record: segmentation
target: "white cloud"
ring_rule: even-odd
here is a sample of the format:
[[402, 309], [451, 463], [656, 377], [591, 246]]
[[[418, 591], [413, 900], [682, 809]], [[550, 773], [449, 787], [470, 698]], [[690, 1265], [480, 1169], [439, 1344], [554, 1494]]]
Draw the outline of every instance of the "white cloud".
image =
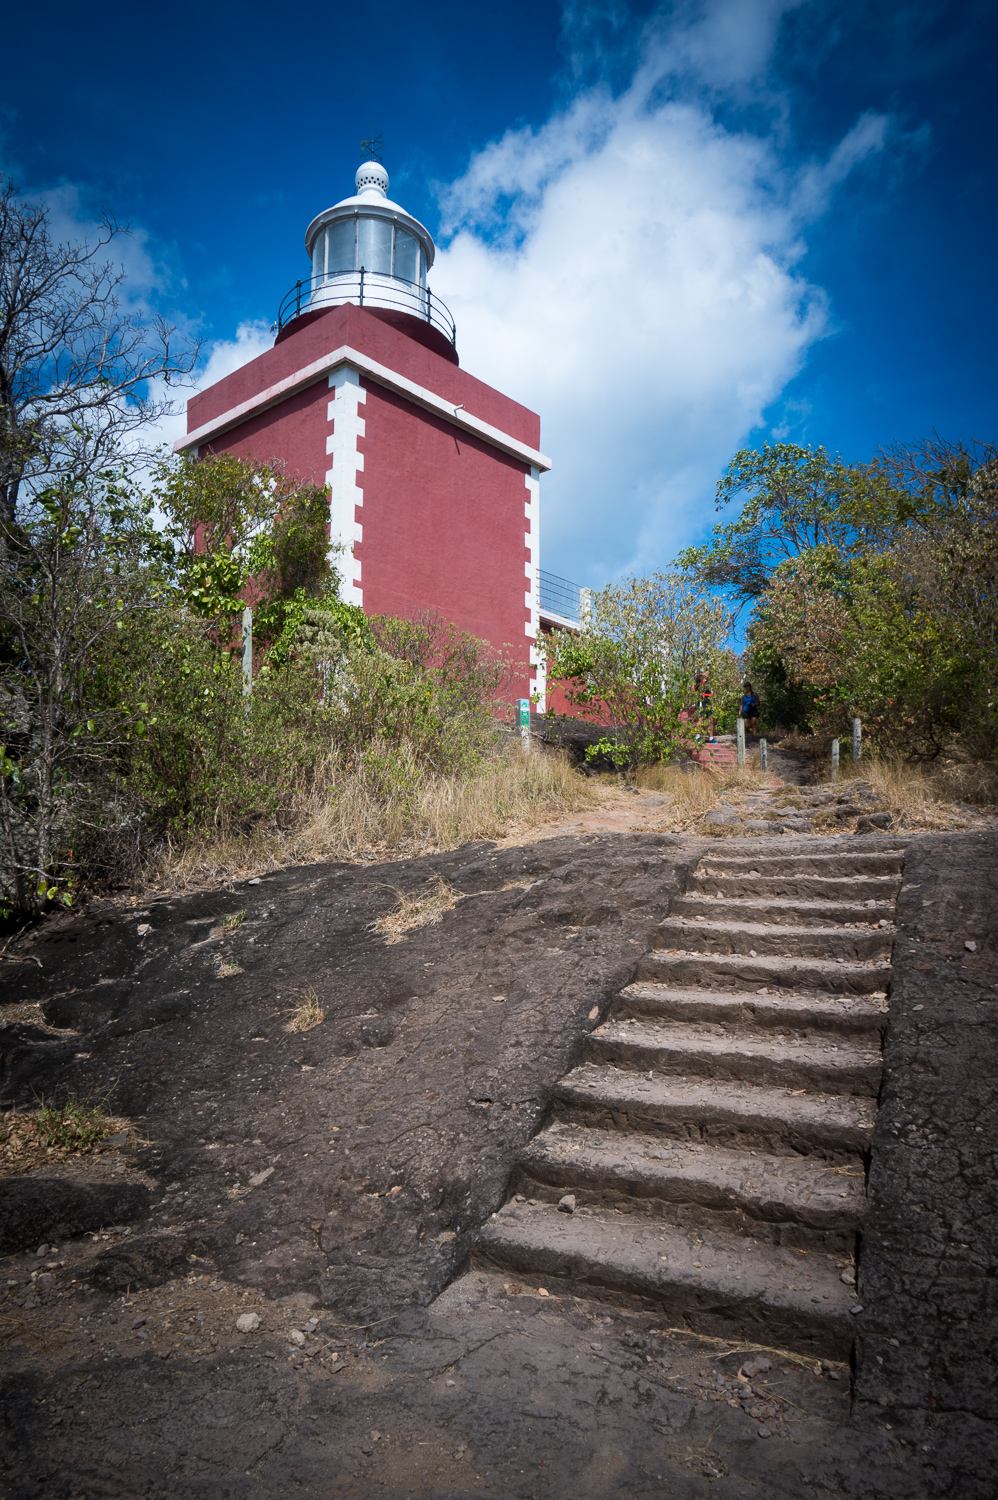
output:
[[827, 207], [833, 191], [858, 165], [871, 155], [883, 151], [887, 138], [888, 118], [880, 114], [865, 112], [832, 151], [826, 162], [810, 163], [799, 175], [796, 195], [798, 212], [812, 216], [822, 213]]
[[[171, 279], [165, 264], [155, 260], [151, 252], [149, 234], [140, 227], [121, 225], [123, 232], [116, 234], [95, 259], [97, 265], [106, 262], [124, 272], [124, 280], [119, 284], [118, 294], [125, 312], [148, 312], [150, 300], [162, 292]], [[92, 246], [107, 238], [107, 226], [86, 211], [78, 185], [63, 181], [55, 187], [36, 194], [26, 192], [23, 197], [30, 202], [44, 200], [48, 214], [50, 236], [55, 243], [84, 242]]]
[[628, 89], [616, 96], [605, 86], [588, 87], [540, 128], [512, 131], [474, 156], [465, 175], [444, 193], [444, 234], [452, 236], [435, 263], [434, 286], [455, 313], [463, 365], [542, 414], [542, 445], [556, 465], [543, 482], [543, 563], [586, 584], [662, 565], [713, 520], [712, 494], [717, 475], [800, 366], [829, 323], [825, 294], [799, 273], [803, 225], [826, 207], [832, 190], [858, 162], [885, 144], [884, 117], [864, 115], [825, 161], [797, 170], [782, 155], [783, 121], [763, 135], [723, 126], [712, 111], [722, 91], [743, 101], [758, 79], [758, 98], [765, 98], [764, 77], [785, 0], [716, 0], [713, 4], [681, 6], [669, 24], [652, 24]]
[[663, 15], [654, 17], [647, 33], [655, 42], [647, 65], [653, 74], [668, 74], [682, 87], [698, 82], [719, 90], [757, 93], [764, 85], [766, 71], [776, 46], [778, 30], [783, 15], [799, 7], [805, 0], [682, 0]]
[[[183, 396], [175, 400], [175, 410], [162, 418], [149, 432], [149, 446], [165, 444], [170, 447], [187, 433], [186, 403], [197, 392], [207, 388], [243, 366], [273, 346], [274, 338], [269, 325], [261, 320], [239, 323], [234, 339], [213, 341], [204, 348], [197, 370], [184, 383]], [[170, 389], [169, 395], [176, 389], [176, 382]]]

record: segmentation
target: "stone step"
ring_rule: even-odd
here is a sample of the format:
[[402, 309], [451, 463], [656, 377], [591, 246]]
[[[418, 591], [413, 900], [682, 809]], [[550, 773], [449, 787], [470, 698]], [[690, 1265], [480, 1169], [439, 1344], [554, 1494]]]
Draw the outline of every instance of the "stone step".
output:
[[622, 1019], [607, 1021], [585, 1038], [586, 1062], [660, 1074], [695, 1076], [730, 1082], [742, 1081], [792, 1090], [802, 1088], [813, 1093], [866, 1095], [877, 1097], [883, 1072], [879, 1045], [873, 1048], [840, 1037], [836, 1042], [822, 1036], [780, 1037], [742, 1025], [728, 1029], [696, 1023]]
[[547, 1204], [510, 1204], [488, 1221], [478, 1239], [475, 1259], [517, 1272], [565, 1293], [606, 1294], [617, 1300], [639, 1299], [645, 1305], [650, 1301], [669, 1323], [717, 1337], [737, 1338], [829, 1358], [847, 1359], [853, 1343], [853, 1290], [842, 1283], [834, 1263], [825, 1255], [801, 1256], [788, 1248], [778, 1252], [737, 1236], [668, 1228], [653, 1218], [583, 1208], [568, 1216]]
[[724, 1221], [731, 1232], [767, 1238], [776, 1243], [820, 1243], [851, 1252], [867, 1206], [864, 1172], [856, 1167], [834, 1167], [819, 1159], [762, 1155], [693, 1143], [555, 1123], [533, 1140], [522, 1153], [516, 1184], [519, 1193], [556, 1202], [564, 1193], [573, 1192], [578, 1205], [647, 1210], [662, 1214], [669, 1222], [685, 1224]]
[[710, 920], [738, 921], [797, 926], [859, 925], [876, 926], [882, 918], [891, 921], [896, 904], [893, 900], [872, 898], [864, 902], [844, 900], [798, 899], [787, 898], [771, 900], [763, 898], [715, 896], [692, 891], [673, 899], [669, 915], [686, 920], [702, 916]]
[[711, 866], [709, 874], [700, 869], [692, 875], [689, 894], [702, 896], [709, 893], [726, 899], [739, 898], [749, 899], [786, 897], [791, 900], [805, 898], [829, 901], [839, 899], [851, 903], [863, 904], [870, 900], [893, 905], [900, 887], [901, 876], [829, 875], [762, 874], [754, 864], [750, 871], [741, 874], [717, 873]]
[[716, 873], [741, 874], [756, 870], [762, 875], [786, 874], [803, 875], [901, 875], [905, 852], [894, 850], [845, 849], [836, 839], [835, 847], [825, 849], [809, 847], [784, 850], [779, 846], [741, 846], [737, 854], [707, 852], [701, 857], [700, 868]]
[[840, 926], [811, 927], [716, 920], [689, 920], [679, 917], [668, 917], [654, 930], [653, 939], [654, 949], [715, 954], [741, 954], [856, 961], [889, 960], [893, 943], [894, 929], [848, 928]]
[[798, 958], [760, 954], [755, 957], [739, 954], [674, 954], [654, 952], [644, 955], [637, 965], [636, 980], [676, 984], [681, 987], [700, 986], [710, 989], [741, 989], [764, 987], [785, 990], [799, 989], [829, 993], [868, 994], [884, 989], [889, 973], [889, 964], [882, 962], [859, 963], [826, 959]]
[[737, 764], [737, 751], [733, 745], [716, 743], [707, 743], [697, 750], [691, 752], [691, 759], [698, 762], [702, 765], [713, 765], [720, 768], [727, 768]]
[[632, 1070], [594, 1064], [579, 1065], [553, 1087], [551, 1099], [552, 1117], [564, 1122], [645, 1134], [654, 1132], [674, 1139], [689, 1140], [738, 1149], [760, 1149], [775, 1155], [819, 1155], [837, 1164], [864, 1161], [873, 1130], [877, 1102], [871, 1096], [829, 1095], [737, 1082], [723, 1082], [696, 1076], [649, 1076]]
[[650, 983], [635, 983], [620, 991], [611, 1009], [614, 1017], [642, 1016], [681, 1021], [698, 1021], [725, 1026], [747, 1021], [760, 1031], [764, 1028], [804, 1033], [819, 1030], [829, 1037], [852, 1037], [877, 1046], [886, 1027], [888, 1007], [884, 992], [865, 996], [781, 994], [747, 990], [717, 991], [678, 988]]

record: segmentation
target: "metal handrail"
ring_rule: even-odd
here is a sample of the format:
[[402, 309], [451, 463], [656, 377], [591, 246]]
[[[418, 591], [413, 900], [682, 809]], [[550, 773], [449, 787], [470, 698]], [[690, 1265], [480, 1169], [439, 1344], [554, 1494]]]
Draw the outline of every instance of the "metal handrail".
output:
[[279, 331], [296, 318], [316, 308], [351, 303], [397, 309], [428, 323], [439, 331], [456, 347], [456, 324], [448, 308], [427, 286], [385, 273], [371, 273], [362, 268], [357, 272], [347, 271], [298, 281], [282, 299], [275, 328]]
[[541, 610], [548, 610], [564, 618], [577, 622], [581, 621], [583, 610], [583, 594], [587, 592], [580, 585], [539, 568], [538, 577], [539, 602]]

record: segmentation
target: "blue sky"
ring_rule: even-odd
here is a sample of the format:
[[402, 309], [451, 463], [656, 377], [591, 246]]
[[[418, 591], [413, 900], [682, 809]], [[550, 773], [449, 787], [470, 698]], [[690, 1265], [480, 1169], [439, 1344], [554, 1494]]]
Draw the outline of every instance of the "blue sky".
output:
[[456, 314], [462, 364], [541, 412], [544, 444], [557, 466], [543, 484], [543, 566], [587, 584], [660, 566], [713, 523], [713, 485], [735, 448], [782, 436], [865, 458], [879, 446], [928, 434], [995, 439], [997, 7], [990, 3], [830, 3], [826, 0], [698, 0], [666, 5], [506, 3], [496, 8], [447, 3], [320, 8], [313, 4], [173, 6], [166, 11], [109, 3], [96, 13], [64, 4], [7, 11], [4, 41], [18, 68], [6, 69], [0, 107], [0, 161], [27, 195], [47, 195], [62, 233], [85, 227], [102, 205], [132, 222], [137, 236], [127, 255], [136, 294], [205, 337], [205, 371], [216, 376], [265, 346], [282, 292], [306, 270], [302, 232], [316, 212], [350, 193], [360, 137], [381, 131], [393, 196], [429, 226], [442, 250], [431, 282]]

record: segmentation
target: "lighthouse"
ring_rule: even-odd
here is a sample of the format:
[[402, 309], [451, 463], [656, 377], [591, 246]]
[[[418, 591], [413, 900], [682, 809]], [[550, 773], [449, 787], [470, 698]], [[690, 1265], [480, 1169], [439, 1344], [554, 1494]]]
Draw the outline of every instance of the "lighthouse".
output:
[[513, 695], [544, 695], [543, 663], [536, 650], [539, 628], [539, 480], [551, 463], [540, 450], [540, 417], [460, 367], [454, 318], [428, 284], [436, 250], [428, 229], [388, 196], [389, 176], [381, 162], [369, 161], [356, 171], [355, 193], [315, 216], [305, 233], [308, 274], [296, 282], [279, 307], [273, 347], [187, 402], [187, 436], [174, 446], [189, 453], [224, 452], [284, 466], [286, 471], [329, 488], [330, 532], [343, 598], [370, 613], [412, 618], [431, 610], [513, 658]]

